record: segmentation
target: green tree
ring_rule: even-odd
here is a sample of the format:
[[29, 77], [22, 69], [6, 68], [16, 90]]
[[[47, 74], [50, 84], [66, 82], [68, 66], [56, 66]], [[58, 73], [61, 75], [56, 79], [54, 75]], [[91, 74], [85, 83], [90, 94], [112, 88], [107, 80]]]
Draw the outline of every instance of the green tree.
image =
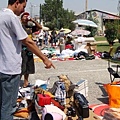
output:
[[109, 20], [109, 22], [105, 24], [105, 28], [106, 28], [105, 32], [105, 36], [109, 44], [109, 45], [113, 45], [114, 44], [114, 40], [117, 38], [118, 32], [118, 24], [115, 22], [110, 22]]
[[69, 11], [64, 9], [63, 6], [63, 0], [45, 0], [45, 2], [42, 6], [42, 18], [44, 22], [44, 24], [50, 28], [50, 29], [54, 29], [54, 28], [58, 29], [65, 28], [74, 29], [75, 27], [75, 26], [72, 22], [74, 19], [75, 21], [75, 16], [73, 11]]

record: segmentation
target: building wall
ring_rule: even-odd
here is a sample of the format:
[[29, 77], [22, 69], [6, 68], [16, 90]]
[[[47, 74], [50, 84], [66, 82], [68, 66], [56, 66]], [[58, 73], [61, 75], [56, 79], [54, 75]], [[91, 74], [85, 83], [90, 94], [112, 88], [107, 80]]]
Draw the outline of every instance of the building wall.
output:
[[94, 21], [98, 26], [98, 33], [99, 35], [103, 35], [105, 30], [105, 26], [103, 21], [109, 20], [113, 20], [120, 19], [120, 17], [116, 15], [109, 14], [109, 13], [102, 12], [95, 10], [97, 11], [94, 10], [92, 11], [88, 11], [78, 15], [77, 18], [78, 19], [87, 19], [91, 16], [94, 20]]

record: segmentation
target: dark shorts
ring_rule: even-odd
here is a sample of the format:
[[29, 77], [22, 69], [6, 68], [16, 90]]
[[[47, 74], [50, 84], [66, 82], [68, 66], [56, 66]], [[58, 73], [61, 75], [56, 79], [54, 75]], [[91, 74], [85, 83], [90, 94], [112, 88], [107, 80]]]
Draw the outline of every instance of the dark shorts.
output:
[[33, 54], [31, 52], [24, 50], [22, 50], [22, 69], [21, 73], [22, 75], [27, 74], [34, 74], [35, 72], [35, 68]]

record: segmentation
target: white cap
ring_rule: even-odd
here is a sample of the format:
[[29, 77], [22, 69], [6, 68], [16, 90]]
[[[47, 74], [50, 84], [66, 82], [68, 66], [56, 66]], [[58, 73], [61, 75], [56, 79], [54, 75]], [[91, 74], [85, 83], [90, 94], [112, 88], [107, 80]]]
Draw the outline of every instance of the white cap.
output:
[[74, 37], [70, 34], [69, 34], [66, 36], [71, 38]]

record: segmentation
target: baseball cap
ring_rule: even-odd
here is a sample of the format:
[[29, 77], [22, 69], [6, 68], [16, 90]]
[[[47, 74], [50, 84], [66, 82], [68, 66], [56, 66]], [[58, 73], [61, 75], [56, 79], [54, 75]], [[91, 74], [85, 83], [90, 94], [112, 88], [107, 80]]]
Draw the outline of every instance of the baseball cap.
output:
[[21, 18], [25, 15], [29, 16], [30, 14], [28, 12], [24, 12], [21, 14]]

